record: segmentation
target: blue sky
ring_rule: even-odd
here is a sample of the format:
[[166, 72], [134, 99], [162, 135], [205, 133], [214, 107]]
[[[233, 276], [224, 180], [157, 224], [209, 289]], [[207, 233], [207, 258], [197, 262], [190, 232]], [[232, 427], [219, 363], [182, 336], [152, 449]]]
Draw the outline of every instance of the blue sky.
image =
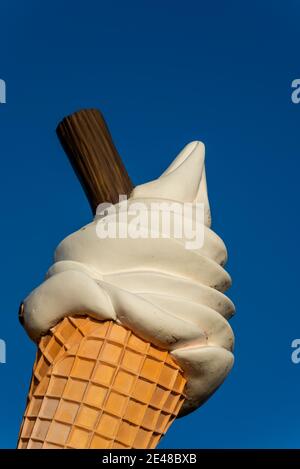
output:
[[0, 364], [0, 447], [14, 447], [24, 408], [35, 349], [18, 323], [17, 314], [20, 300], [41, 281], [52, 260], [53, 250], [61, 239], [90, 220], [91, 214], [83, 192], [55, 136], [55, 126], [63, 116], [81, 108], [98, 107], [104, 113], [118, 149], [135, 184], [157, 177], [181, 148], [190, 140], [201, 139], [206, 145], [206, 165], [214, 229], [226, 242], [229, 253], [228, 269], [234, 281], [230, 294], [238, 312], [232, 322], [236, 337], [235, 367], [221, 389], [198, 411], [175, 422], [160, 445], [164, 448], [188, 447], [205, 448], [299, 447], [299, 407], [300, 366], [291, 362], [291, 341], [300, 336], [299, 284], [299, 195], [300, 145], [299, 130], [300, 106], [291, 102], [291, 81], [300, 77], [299, 36], [300, 6], [298, 0], [241, 2], [237, 0], [221, 1], [119, 1], [103, 2], [94, 0], [49, 2], [2, 0], [0, 10], [0, 77], [7, 83], [7, 103], [0, 106], [1, 272], [0, 339], [7, 341], [7, 364]]

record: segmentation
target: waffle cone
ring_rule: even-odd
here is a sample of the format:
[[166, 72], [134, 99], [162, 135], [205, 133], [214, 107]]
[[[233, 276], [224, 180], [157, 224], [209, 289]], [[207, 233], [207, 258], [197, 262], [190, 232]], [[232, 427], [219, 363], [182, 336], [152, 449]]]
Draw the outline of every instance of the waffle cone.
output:
[[40, 341], [30, 386], [27, 404], [19, 437], [18, 448], [155, 448], [159, 441], [176, 417], [184, 401], [184, 389], [186, 381], [180, 368], [170, 354], [137, 337], [133, 332], [112, 321], [101, 322], [89, 317], [67, 317], [50, 330]]

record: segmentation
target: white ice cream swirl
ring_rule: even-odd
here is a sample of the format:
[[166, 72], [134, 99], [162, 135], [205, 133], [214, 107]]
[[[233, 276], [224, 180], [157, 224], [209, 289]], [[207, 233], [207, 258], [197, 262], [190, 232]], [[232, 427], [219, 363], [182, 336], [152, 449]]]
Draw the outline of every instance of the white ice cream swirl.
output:
[[[205, 208], [203, 246], [194, 250], [186, 249], [185, 239], [153, 237], [139, 239], [125, 238], [113, 238], [100, 239], [96, 233], [97, 223], [109, 223], [111, 215], [95, 217], [94, 221], [63, 240], [56, 250], [54, 264], [47, 273], [47, 279], [24, 300], [24, 325], [31, 339], [36, 340], [66, 315], [88, 314], [101, 320], [114, 320], [124, 325], [146, 340], [170, 352], [182, 367], [187, 378], [186, 399], [181, 414], [186, 414], [201, 405], [221, 384], [233, 365], [233, 333], [227, 321], [234, 312], [234, 305], [223, 293], [231, 284], [230, 277], [223, 268], [227, 258], [225, 243], [210, 229], [210, 213], [207, 195], [204, 161], [204, 145], [200, 142], [192, 142], [185, 147], [162, 176], [156, 180], [136, 187], [131, 194], [127, 209], [130, 217], [130, 204], [138, 201], [146, 205], [146, 212], [151, 211], [151, 202], [158, 201], [185, 203], [203, 203]], [[121, 203], [118, 211], [125, 210]]]

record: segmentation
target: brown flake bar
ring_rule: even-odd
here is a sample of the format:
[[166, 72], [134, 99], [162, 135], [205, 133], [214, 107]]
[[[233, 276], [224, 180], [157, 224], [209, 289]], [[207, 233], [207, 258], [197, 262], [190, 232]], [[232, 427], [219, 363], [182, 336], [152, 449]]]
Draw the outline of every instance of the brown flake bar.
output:
[[56, 130], [59, 139], [80, 181], [89, 201], [93, 213], [95, 213], [98, 204], [104, 202], [117, 203], [119, 199], [119, 194], [124, 194], [129, 195], [133, 188], [133, 185], [112, 140], [111, 136], [104, 119], [101, 113], [95, 109], [86, 109], [74, 113], [64, 118], [59, 124]]

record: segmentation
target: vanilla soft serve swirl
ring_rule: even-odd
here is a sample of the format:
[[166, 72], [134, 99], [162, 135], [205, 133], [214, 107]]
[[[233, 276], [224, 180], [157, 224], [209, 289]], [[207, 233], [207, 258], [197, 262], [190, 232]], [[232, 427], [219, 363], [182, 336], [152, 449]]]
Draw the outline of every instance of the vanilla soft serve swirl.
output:
[[[204, 145], [200, 142], [192, 142], [186, 146], [163, 175], [156, 180], [136, 187], [129, 198], [126, 208], [130, 214], [130, 205], [139, 201], [151, 215], [152, 202], [204, 203], [204, 244], [194, 250], [186, 249], [186, 240], [173, 237], [109, 238], [102, 239], [97, 236], [97, 224], [111, 222], [111, 215], [95, 217], [94, 221], [71, 235], [61, 242], [56, 251], [54, 264], [47, 273], [47, 279], [24, 300], [24, 324], [31, 338], [36, 340], [66, 315], [87, 314], [101, 320], [114, 320], [133, 330], [139, 336], [164, 349], [169, 350], [182, 367], [187, 378], [186, 399], [181, 414], [187, 413], [199, 406], [219, 387], [232, 367], [233, 361], [232, 353], [234, 338], [232, 331], [227, 321], [234, 312], [234, 305], [223, 293], [231, 284], [231, 279], [223, 268], [227, 258], [226, 248], [223, 242], [210, 228], [211, 219], [207, 194], [204, 161]], [[122, 203], [116, 209], [124, 210]]]

